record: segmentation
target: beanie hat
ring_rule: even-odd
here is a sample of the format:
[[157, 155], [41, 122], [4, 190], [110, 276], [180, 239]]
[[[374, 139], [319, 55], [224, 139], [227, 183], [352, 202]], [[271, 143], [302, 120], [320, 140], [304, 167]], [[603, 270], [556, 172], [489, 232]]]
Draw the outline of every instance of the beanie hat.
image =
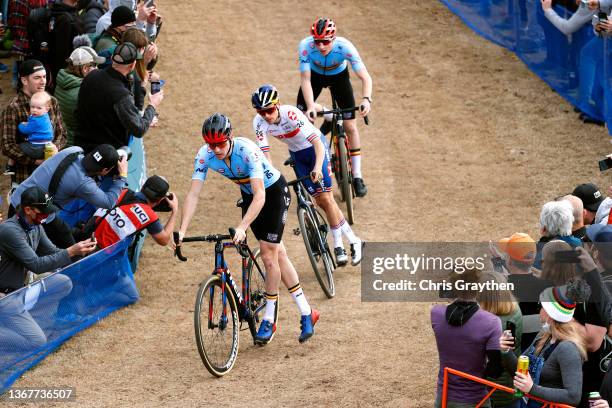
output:
[[550, 287], [541, 292], [539, 299], [546, 313], [554, 320], [561, 323], [566, 323], [571, 321], [576, 307], [576, 302], [568, 297], [567, 288], [567, 284], [559, 287]]
[[134, 11], [124, 6], [119, 6], [112, 11], [111, 18], [111, 27], [114, 28], [136, 21], [136, 17]]

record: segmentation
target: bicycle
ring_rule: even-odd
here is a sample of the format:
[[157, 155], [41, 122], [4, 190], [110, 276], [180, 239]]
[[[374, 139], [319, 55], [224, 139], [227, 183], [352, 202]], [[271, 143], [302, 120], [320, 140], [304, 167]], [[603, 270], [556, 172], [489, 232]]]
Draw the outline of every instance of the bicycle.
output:
[[[354, 222], [354, 216], [353, 199], [355, 196], [349, 153], [348, 139], [345, 132], [342, 115], [348, 113], [360, 110], [361, 106], [341, 109], [337, 108], [335, 100], [332, 100], [333, 109], [317, 112], [317, 116], [322, 116], [328, 114], [332, 114], [332, 127], [329, 148], [331, 155], [331, 164], [340, 194], [341, 201], [346, 203], [347, 210], [346, 217], [351, 226]], [[369, 120], [367, 116], [364, 119], [365, 124], [369, 126]]]
[[[298, 201], [297, 208], [297, 215], [299, 224], [299, 228], [293, 230], [295, 235], [302, 235], [311, 265], [318, 281], [325, 295], [329, 298], [335, 297], [335, 288], [333, 275], [336, 265], [333, 259], [329, 245], [327, 241], [327, 236], [329, 232], [329, 227], [322, 215], [315, 207], [308, 192], [303, 186], [302, 181], [311, 177], [308, 175], [289, 182], [287, 186], [292, 186]], [[291, 157], [283, 163], [290, 166], [295, 170], [295, 162]]]
[[[236, 361], [239, 348], [239, 331], [243, 331], [242, 324], [246, 321], [255, 345], [256, 326], [266, 305], [265, 288], [265, 275], [248, 245], [244, 243], [236, 245], [231, 241], [235, 231], [230, 227], [228, 235], [218, 234], [201, 236], [185, 237], [181, 242], [215, 242], [215, 265], [213, 273], [200, 284], [196, 298], [194, 314], [194, 324], [197, 348], [205, 366], [213, 376], [222, 377], [232, 369]], [[225, 248], [234, 246], [242, 260], [242, 285], [240, 291], [233, 278], [224, 257]], [[175, 254], [179, 260], [184, 262], [188, 259], [182, 255], [181, 247], [177, 245]], [[178, 244], [178, 233], [174, 232], [174, 242]], [[276, 312], [275, 323], [278, 317]]]

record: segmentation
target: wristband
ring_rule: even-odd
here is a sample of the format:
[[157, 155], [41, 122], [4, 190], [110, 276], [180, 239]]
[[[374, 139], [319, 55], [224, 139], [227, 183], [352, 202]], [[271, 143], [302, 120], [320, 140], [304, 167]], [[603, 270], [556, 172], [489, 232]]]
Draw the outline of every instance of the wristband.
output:
[[128, 174], [126, 173], [121, 173], [119, 176], [122, 178], [126, 178], [127, 180]]
[[369, 103], [372, 104], [372, 99], [369, 97], [365, 97], [365, 95], [362, 99], [368, 100]]

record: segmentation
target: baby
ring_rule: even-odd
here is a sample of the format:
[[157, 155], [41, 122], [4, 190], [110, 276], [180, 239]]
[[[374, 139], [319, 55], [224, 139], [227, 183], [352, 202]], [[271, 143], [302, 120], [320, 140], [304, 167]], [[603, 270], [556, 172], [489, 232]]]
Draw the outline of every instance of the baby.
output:
[[[44, 151], [46, 143], [52, 142], [54, 134], [54, 130], [48, 112], [51, 106], [51, 98], [49, 94], [43, 91], [34, 93], [30, 100], [30, 114], [27, 122], [23, 122], [18, 125], [19, 131], [26, 136], [26, 141], [19, 144], [21, 151], [27, 156], [34, 159], [44, 159]], [[5, 170], [4, 175], [15, 175], [15, 163], [13, 159], [9, 159]]]

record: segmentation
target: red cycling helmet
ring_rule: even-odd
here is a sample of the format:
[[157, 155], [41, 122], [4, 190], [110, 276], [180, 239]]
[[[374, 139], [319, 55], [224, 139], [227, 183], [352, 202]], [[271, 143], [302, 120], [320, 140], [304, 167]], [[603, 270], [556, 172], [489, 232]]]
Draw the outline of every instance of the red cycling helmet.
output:
[[202, 132], [203, 137], [206, 143], [221, 143], [229, 140], [232, 129], [229, 119], [224, 115], [220, 113], [216, 113], [206, 119], [203, 125]]
[[315, 40], [330, 39], [334, 38], [336, 33], [336, 26], [333, 20], [325, 18], [319, 18], [313, 24], [311, 28], [311, 34]]

